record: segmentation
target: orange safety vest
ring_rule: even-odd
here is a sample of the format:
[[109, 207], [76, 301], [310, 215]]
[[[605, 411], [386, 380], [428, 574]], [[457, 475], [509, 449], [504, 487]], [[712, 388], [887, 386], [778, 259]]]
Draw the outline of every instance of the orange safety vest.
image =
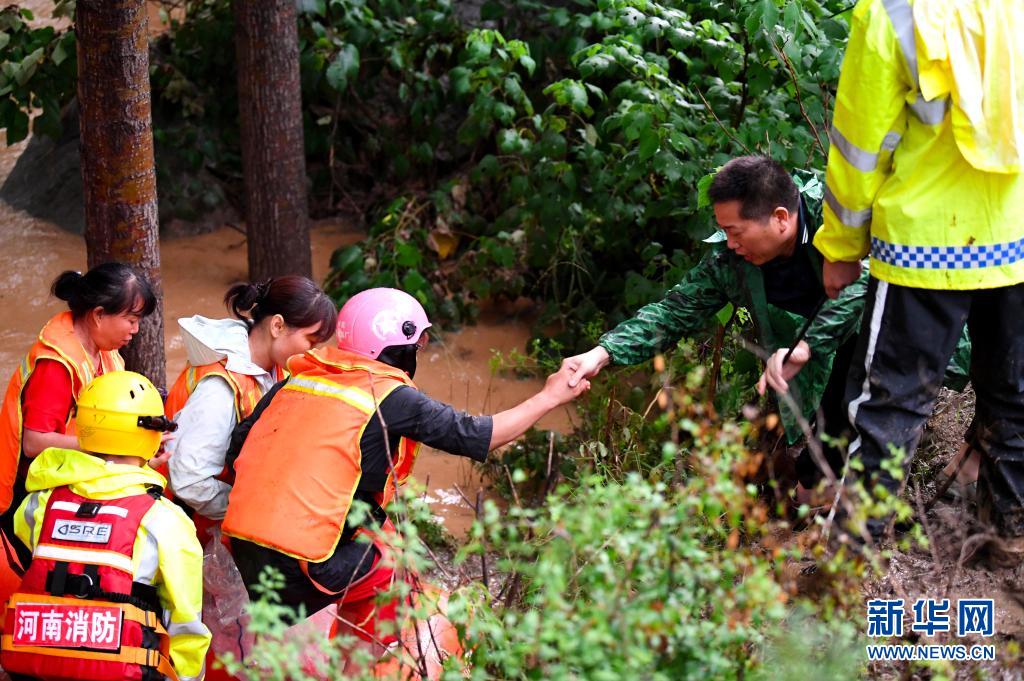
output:
[[[23, 428], [22, 393], [38, 362], [43, 359], [57, 361], [67, 369], [72, 379], [72, 397], [76, 402], [80, 391], [96, 376], [118, 370], [124, 370], [124, 361], [116, 350], [100, 351], [100, 367], [95, 367], [74, 331], [72, 314], [69, 310], [55, 316], [49, 320], [10, 381], [0, 411], [0, 514], [8, 509], [12, 500], [14, 484], [18, 474], [21, 461]], [[69, 413], [66, 428], [68, 434], [74, 434], [73, 413]]]
[[5, 670], [43, 679], [106, 681], [117, 679], [140, 680], [166, 676], [177, 679], [169, 659], [169, 636], [160, 619], [160, 604], [153, 586], [133, 581], [133, 548], [143, 518], [152, 507], [159, 492], [100, 501], [87, 499], [62, 486], [51, 493], [32, 562], [19, 588], [7, 603], [0, 649], [0, 662]]
[[[231, 371], [225, 368], [226, 360], [197, 367], [188, 364], [170, 390], [165, 403], [165, 415], [172, 420], [182, 408], [202, 380], [210, 376], [218, 376], [225, 380], [232, 389], [237, 421], [240, 422], [251, 414], [264, 394], [257, 380], [252, 376]], [[276, 380], [280, 380], [284, 377], [281, 368], [276, 368]]]
[[[235, 465], [236, 476], [222, 530], [226, 535], [268, 547], [302, 561], [320, 562], [332, 556], [342, 534], [346, 518], [361, 477], [361, 437], [370, 420], [378, 417], [377, 406], [395, 389], [403, 385], [415, 386], [403, 371], [353, 353], [333, 348], [322, 348], [291, 358], [288, 363], [290, 378], [252, 428]], [[384, 507], [411, 472], [421, 444], [402, 437], [382, 493], [376, 494], [376, 501]]]

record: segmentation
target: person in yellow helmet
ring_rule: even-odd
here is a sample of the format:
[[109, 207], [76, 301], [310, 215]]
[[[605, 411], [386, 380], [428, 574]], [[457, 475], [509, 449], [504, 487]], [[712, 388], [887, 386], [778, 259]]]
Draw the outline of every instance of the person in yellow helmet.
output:
[[[853, 11], [850, 35], [837, 93], [826, 176], [824, 223], [813, 242], [826, 259], [823, 276], [826, 289], [833, 297], [860, 274], [860, 259], [870, 253], [870, 284], [860, 340], [846, 392], [851, 420], [857, 432], [850, 454], [863, 462], [863, 476], [897, 491], [900, 481], [882, 467], [893, 446], [906, 452], [905, 472], [939, 390], [942, 373], [965, 323], [974, 342], [970, 374], [977, 396], [976, 415], [968, 434], [969, 446], [982, 454], [978, 494], [980, 509], [1004, 537], [1024, 537], [1024, 321], [1024, 176], [1020, 175], [1024, 140], [1024, 5], [1018, 0], [912, 0], [860, 0]], [[871, 521], [868, 528], [876, 539], [884, 533], [885, 521]]]
[[75, 420], [79, 450], [50, 447], [33, 459], [26, 478], [27, 495], [15, 518], [15, 535], [32, 550], [32, 561], [17, 592], [7, 604], [0, 663], [6, 671], [44, 679], [155, 678], [202, 679], [210, 634], [202, 620], [202, 552], [192, 522], [183, 511], [161, 495], [167, 480], [146, 464], [161, 446], [162, 433], [175, 427], [165, 418], [162, 398], [148, 378], [134, 372], [114, 371], [95, 378], [78, 396]]

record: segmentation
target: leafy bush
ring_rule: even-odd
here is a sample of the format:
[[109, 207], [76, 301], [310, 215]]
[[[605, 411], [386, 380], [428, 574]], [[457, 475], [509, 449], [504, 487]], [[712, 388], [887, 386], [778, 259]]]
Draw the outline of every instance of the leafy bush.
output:
[[[77, 74], [77, 61], [75, 35], [69, 31], [58, 31], [49, 26], [33, 28], [28, 24], [35, 18], [31, 11], [12, 5], [0, 10], [0, 121], [0, 129], [6, 129], [6, 140], [9, 145], [23, 140], [29, 133], [30, 113], [39, 110], [32, 120], [32, 132], [57, 137], [61, 131], [61, 109], [75, 93]], [[59, 1], [56, 14], [64, 3]]]
[[577, 11], [536, 2], [485, 3], [481, 16], [499, 23], [503, 30], [473, 29], [446, 76], [450, 96], [463, 103], [464, 116], [442, 158], [459, 153], [459, 144], [471, 153], [461, 169], [431, 192], [409, 192], [379, 213], [368, 244], [347, 250], [329, 283], [339, 299], [369, 285], [405, 285], [437, 313], [457, 319], [473, 315], [475, 302], [495, 296], [531, 295], [546, 302], [539, 325], [562, 324], [565, 343], [578, 343], [590, 323], [612, 324], [634, 308], [661, 295], [699, 256], [699, 240], [712, 231], [707, 216], [696, 209], [698, 181], [731, 156], [753, 150], [769, 153], [792, 168], [822, 162], [830, 94], [837, 78], [845, 24], [831, 15], [841, 8], [834, 2], [679, 3], [671, 7], [644, 0], [581, 2]]

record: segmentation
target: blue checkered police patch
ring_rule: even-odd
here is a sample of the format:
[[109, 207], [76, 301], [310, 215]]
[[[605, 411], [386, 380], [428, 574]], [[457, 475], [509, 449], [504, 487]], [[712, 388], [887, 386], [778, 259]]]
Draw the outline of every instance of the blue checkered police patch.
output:
[[871, 238], [871, 258], [896, 267], [919, 269], [971, 269], [993, 267], [1013, 264], [1024, 259], [1024, 238], [1012, 242], [986, 245], [954, 246], [947, 247], [898, 245], [884, 241], [876, 237]]

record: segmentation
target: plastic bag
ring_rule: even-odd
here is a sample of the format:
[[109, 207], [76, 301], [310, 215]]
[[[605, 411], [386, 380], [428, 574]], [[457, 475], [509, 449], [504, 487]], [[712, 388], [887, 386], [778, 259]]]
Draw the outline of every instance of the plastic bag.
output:
[[236, 661], [244, 663], [251, 653], [255, 638], [246, 628], [250, 618], [246, 611], [250, 601], [242, 578], [227, 547], [222, 543], [220, 527], [211, 529], [211, 538], [204, 547], [203, 586], [203, 621], [213, 634], [210, 649], [213, 656], [219, 657], [230, 652]]

